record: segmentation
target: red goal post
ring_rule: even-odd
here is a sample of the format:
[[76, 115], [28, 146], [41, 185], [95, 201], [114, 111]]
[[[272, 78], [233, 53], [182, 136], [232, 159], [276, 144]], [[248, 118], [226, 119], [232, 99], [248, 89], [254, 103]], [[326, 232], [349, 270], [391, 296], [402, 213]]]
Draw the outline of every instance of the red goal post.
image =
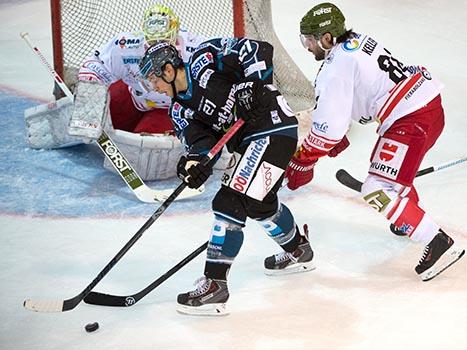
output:
[[275, 47], [274, 68], [274, 82], [296, 112], [312, 107], [314, 103], [314, 95], [312, 85], [284, 49], [276, 35], [273, 26], [270, 0], [163, 0], [159, 1], [137, 0], [51, 0], [51, 9], [53, 44], [54, 67], [58, 74], [64, 78], [66, 84], [73, 89], [79, 67], [87, 56], [118, 33], [124, 31], [134, 31], [140, 29], [144, 10], [157, 2], [170, 6], [180, 18], [182, 26], [191, 32], [207, 36], [221, 36], [225, 37], [244, 36], [269, 42]]

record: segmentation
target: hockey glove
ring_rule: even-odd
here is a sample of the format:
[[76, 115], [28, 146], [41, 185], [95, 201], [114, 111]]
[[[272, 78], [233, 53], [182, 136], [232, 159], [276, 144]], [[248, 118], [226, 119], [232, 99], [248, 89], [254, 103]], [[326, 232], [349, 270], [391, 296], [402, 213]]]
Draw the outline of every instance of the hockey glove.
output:
[[177, 173], [178, 177], [187, 183], [189, 188], [198, 188], [211, 176], [213, 172], [211, 162], [209, 162], [207, 166], [202, 164], [203, 160], [206, 156], [201, 155], [197, 154], [190, 154], [181, 157], [177, 165]]
[[314, 167], [318, 159], [309, 160], [305, 157], [301, 157], [301, 149], [299, 149], [291, 159], [285, 172], [285, 177], [288, 181], [287, 185], [289, 189], [294, 190], [308, 183], [313, 179], [314, 173]]
[[340, 153], [346, 149], [350, 144], [350, 143], [347, 137], [346, 138], [345, 134], [341, 141], [337, 144], [329, 151], [328, 156], [331, 157], [335, 157]]
[[255, 110], [258, 106], [257, 93], [257, 89], [261, 88], [257, 83], [249, 81], [251, 82], [245, 82], [238, 84], [236, 89], [235, 96], [236, 101], [235, 105], [237, 118], [238, 117], [246, 121], [254, 119], [255, 115]]

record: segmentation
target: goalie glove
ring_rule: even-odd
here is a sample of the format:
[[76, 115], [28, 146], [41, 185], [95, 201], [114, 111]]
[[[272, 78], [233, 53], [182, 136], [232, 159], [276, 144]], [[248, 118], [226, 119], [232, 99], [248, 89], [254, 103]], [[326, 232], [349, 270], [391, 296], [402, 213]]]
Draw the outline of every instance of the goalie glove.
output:
[[314, 167], [318, 159], [310, 159], [305, 155], [306, 151], [301, 147], [294, 155], [290, 161], [286, 169], [285, 174], [285, 178], [288, 180], [287, 185], [290, 190], [295, 190], [304, 185], [308, 183], [313, 179], [314, 175]]
[[211, 176], [213, 172], [211, 162], [206, 165], [202, 164], [206, 156], [198, 154], [189, 154], [181, 157], [177, 165], [177, 173], [178, 177], [187, 183], [189, 188], [198, 188]]

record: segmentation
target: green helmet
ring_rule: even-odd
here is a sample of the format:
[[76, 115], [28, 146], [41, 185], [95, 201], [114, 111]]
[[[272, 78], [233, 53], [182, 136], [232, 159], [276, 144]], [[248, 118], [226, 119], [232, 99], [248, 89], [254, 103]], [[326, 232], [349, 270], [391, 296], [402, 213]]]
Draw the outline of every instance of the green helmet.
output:
[[321, 3], [321, 4], [314, 6], [302, 19], [300, 23], [300, 33], [304, 35], [321, 35], [329, 32], [336, 38], [340, 36], [346, 32], [345, 25], [345, 18], [344, 16], [337, 6], [331, 3]]
[[179, 17], [167, 6], [160, 4], [156, 4], [145, 10], [143, 18], [142, 30], [144, 34], [146, 41], [151, 42], [166, 40], [174, 44], [179, 31], [180, 25]]

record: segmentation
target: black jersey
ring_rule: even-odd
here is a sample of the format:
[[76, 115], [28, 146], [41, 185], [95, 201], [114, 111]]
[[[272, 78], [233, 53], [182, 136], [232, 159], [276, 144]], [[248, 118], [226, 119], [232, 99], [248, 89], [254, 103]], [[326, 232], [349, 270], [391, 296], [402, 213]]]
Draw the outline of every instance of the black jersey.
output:
[[[184, 143], [188, 151], [195, 153], [206, 153], [229, 128], [237, 120], [233, 112], [235, 104], [235, 92], [238, 85], [252, 83], [261, 84], [261, 89], [266, 90], [261, 95], [258, 108], [264, 109], [264, 113], [259, 113], [260, 117], [248, 122], [243, 128], [240, 141], [246, 138], [250, 141], [254, 140], [256, 136], [263, 137], [267, 134], [278, 133], [285, 134], [296, 138], [297, 125], [292, 112], [283, 98], [272, 84], [273, 69], [272, 64], [273, 48], [269, 43], [245, 38], [219, 38], [206, 41], [198, 47], [185, 67], [188, 86], [187, 90], [179, 93], [173, 101], [169, 112], [174, 124], [176, 134]], [[286, 115], [277, 112], [278, 104]]]

